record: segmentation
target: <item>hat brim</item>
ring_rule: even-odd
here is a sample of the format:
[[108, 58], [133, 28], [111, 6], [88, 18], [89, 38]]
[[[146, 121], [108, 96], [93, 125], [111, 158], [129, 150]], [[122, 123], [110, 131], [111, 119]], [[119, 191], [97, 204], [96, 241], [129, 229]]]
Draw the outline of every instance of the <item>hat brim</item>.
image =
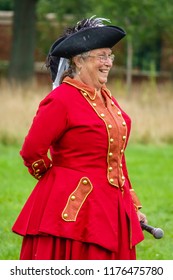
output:
[[66, 58], [70, 58], [74, 56], [94, 49], [105, 48], [111, 48], [116, 44], [126, 35], [125, 31], [121, 28], [116, 26], [104, 26], [100, 27], [92, 27], [83, 29], [67, 37], [63, 37], [60, 41], [59, 39], [55, 42], [51, 48], [51, 52], [50, 55], [55, 56], [63, 57]]

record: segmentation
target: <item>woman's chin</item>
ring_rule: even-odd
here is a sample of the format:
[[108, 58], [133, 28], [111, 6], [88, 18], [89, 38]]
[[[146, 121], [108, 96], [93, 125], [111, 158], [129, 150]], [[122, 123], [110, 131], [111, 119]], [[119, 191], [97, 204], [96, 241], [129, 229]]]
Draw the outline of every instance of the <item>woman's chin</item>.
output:
[[102, 85], [106, 83], [107, 83], [107, 78], [102, 78], [99, 80], [100, 84], [102, 84]]

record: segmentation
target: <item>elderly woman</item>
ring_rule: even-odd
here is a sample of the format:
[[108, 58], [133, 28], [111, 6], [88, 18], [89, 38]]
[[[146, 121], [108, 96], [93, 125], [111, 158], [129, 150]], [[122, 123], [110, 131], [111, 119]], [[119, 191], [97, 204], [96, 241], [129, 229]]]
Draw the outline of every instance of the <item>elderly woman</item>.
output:
[[146, 222], [146, 216], [140, 212], [141, 205], [134, 191], [131, 186], [127, 171], [124, 153], [130, 133], [130, 119], [120, 107], [105, 85], [111, 68], [113, 64], [114, 56], [111, 49], [116, 44], [125, 36], [124, 30], [118, 27], [103, 24], [103, 19], [93, 17], [80, 21], [75, 27], [67, 29], [63, 36], [52, 45], [48, 57], [48, 62], [54, 84], [54, 90], [41, 102], [20, 153], [29, 171], [38, 181], [34, 189], [23, 208], [12, 229], [16, 233], [24, 236], [21, 250], [20, 259], [29, 259], [42, 260], [46, 259], [69, 260], [115, 260], [136, 259], [135, 246], [144, 239], [140, 225], [140, 221]]

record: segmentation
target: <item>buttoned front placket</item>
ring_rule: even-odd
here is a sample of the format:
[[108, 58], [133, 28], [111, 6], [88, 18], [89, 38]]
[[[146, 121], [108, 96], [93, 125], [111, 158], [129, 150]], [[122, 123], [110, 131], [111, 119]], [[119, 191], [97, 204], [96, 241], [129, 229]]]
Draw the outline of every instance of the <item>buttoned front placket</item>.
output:
[[111, 94], [106, 87], [102, 87], [102, 94], [106, 100], [106, 107], [101, 99], [97, 94], [97, 92], [92, 89], [88, 86], [76, 80], [66, 77], [64, 81], [65, 82], [74, 86], [79, 89], [84, 98], [86, 99], [96, 113], [97, 113], [98, 117], [102, 119], [105, 124], [107, 132], [108, 138], [107, 161], [107, 179], [110, 184], [121, 189], [123, 193], [123, 186], [125, 181], [125, 177], [123, 173], [122, 166], [122, 160], [126, 144], [127, 134], [127, 126], [121, 111], [114, 102], [112, 98]]
[[93, 108], [99, 117], [104, 121], [106, 128], [108, 136], [108, 141], [107, 164], [107, 178], [110, 184], [117, 187], [120, 187], [123, 192], [123, 187], [125, 180], [122, 169], [122, 159], [126, 143], [127, 133], [127, 127], [121, 111], [115, 104], [112, 99], [110, 94], [104, 94], [106, 100], [107, 108], [103, 103], [99, 96], [98, 97], [96, 93], [92, 94], [86, 91], [81, 91], [81, 92], [85, 98]]

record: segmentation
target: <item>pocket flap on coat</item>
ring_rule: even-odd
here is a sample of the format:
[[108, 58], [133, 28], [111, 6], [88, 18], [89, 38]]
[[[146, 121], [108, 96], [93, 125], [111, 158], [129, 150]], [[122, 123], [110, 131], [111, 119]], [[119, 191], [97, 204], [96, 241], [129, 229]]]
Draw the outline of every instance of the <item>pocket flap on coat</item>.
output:
[[86, 199], [90, 192], [92, 191], [93, 187], [90, 181], [87, 177], [82, 177], [79, 182], [75, 190], [71, 193], [69, 197], [66, 205], [62, 213], [62, 219], [66, 221], [76, 221], [77, 216], [79, 211]]

